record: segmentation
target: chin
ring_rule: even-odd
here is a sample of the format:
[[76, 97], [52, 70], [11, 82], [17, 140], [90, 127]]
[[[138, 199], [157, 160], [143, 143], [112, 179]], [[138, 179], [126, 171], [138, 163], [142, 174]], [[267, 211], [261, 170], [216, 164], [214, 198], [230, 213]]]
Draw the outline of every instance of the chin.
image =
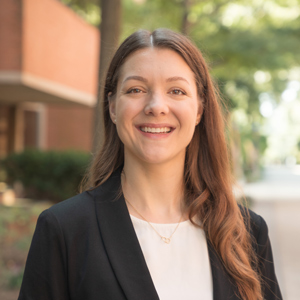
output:
[[[143, 155], [140, 159], [146, 163], [155, 165], [159, 165], [171, 163], [175, 163], [182, 160], [184, 161], [185, 157], [185, 151], [183, 155], [182, 154], [178, 154], [173, 156], [167, 155], [166, 157], [166, 153], [156, 153], [158, 152], [146, 155]], [[165, 150], [164, 152], [166, 152]]]
[[151, 157], [147, 156], [143, 156], [145, 157], [141, 157], [141, 160], [146, 163], [151, 164], [161, 164], [169, 160], [167, 160], [167, 159], [163, 157], [159, 157], [155, 156], [156, 157], [150, 156]]

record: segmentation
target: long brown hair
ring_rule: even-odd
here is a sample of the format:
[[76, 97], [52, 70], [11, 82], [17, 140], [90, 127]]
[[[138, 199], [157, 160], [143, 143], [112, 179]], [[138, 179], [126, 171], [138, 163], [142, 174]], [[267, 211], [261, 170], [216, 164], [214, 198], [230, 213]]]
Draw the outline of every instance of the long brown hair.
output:
[[96, 154], [90, 170], [86, 187], [95, 187], [105, 182], [112, 173], [124, 163], [124, 150], [123, 145], [118, 136], [115, 126], [109, 116], [109, 94], [115, 95], [116, 91], [120, 69], [129, 55], [140, 49], [151, 47], [170, 49], [179, 54], [186, 62], [194, 73], [199, 95], [203, 106], [203, 112], [201, 121], [196, 127], [192, 140], [187, 148], [184, 174], [186, 193], [186, 203], [189, 209], [189, 217], [192, 223], [195, 216], [199, 218], [210, 243], [216, 251], [228, 273], [236, 283], [241, 299], [254, 300], [262, 299], [261, 285], [259, 275], [256, 271], [257, 259], [252, 248], [250, 235], [247, 231], [244, 218], [248, 218], [246, 213], [243, 217], [232, 192], [232, 185], [230, 165], [224, 131], [224, 120], [222, 110], [223, 105], [217, 91], [208, 72], [208, 68], [202, 55], [195, 45], [186, 37], [167, 29], [158, 29], [153, 32], [142, 30], [135, 32], [124, 41], [114, 55], [108, 70], [104, 87], [103, 104], [105, 136], [100, 151]]

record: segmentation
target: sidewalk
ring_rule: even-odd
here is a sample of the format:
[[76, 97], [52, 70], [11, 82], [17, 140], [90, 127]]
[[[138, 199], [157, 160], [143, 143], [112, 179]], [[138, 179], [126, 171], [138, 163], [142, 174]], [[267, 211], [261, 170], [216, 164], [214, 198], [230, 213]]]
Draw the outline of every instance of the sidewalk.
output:
[[265, 171], [265, 175], [263, 180], [257, 183], [249, 184], [245, 185], [244, 190], [245, 194], [253, 199], [253, 204], [252, 209], [266, 220], [269, 228], [269, 234], [272, 245], [276, 271], [277, 276], [283, 295], [283, 299], [288, 300], [300, 300], [300, 261], [299, 257], [300, 253], [300, 166], [292, 168], [277, 166], [275, 167], [268, 167]]

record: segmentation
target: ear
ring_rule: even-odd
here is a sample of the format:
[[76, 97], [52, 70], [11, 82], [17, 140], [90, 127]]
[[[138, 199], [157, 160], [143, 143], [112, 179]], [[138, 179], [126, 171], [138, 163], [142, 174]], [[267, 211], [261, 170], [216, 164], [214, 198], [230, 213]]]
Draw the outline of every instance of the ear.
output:
[[201, 99], [199, 99], [198, 111], [196, 119], [196, 125], [198, 125], [200, 123], [203, 112], [203, 103]]
[[116, 123], [116, 115], [115, 100], [112, 96], [111, 98], [112, 93], [111, 92], [108, 94], [109, 108], [110, 117], [113, 123]]

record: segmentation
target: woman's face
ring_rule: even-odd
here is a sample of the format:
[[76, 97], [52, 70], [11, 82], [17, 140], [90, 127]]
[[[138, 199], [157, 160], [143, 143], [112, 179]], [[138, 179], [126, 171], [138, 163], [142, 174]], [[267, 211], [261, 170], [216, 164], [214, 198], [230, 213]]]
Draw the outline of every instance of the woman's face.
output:
[[124, 145], [125, 160], [138, 160], [144, 163], [161, 164], [165, 162], [174, 162], [174, 160], [184, 160], [186, 148], [191, 141], [196, 125], [200, 120], [202, 108], [197, 92], [194, 74], [181, 56], [175, 52], [167, 49], [147, 48], [133, 53], [127, 59], [121, 68], [116, 94], [110, 101], [110, 111], [111, 119], [116, 125], [119, 136]]

